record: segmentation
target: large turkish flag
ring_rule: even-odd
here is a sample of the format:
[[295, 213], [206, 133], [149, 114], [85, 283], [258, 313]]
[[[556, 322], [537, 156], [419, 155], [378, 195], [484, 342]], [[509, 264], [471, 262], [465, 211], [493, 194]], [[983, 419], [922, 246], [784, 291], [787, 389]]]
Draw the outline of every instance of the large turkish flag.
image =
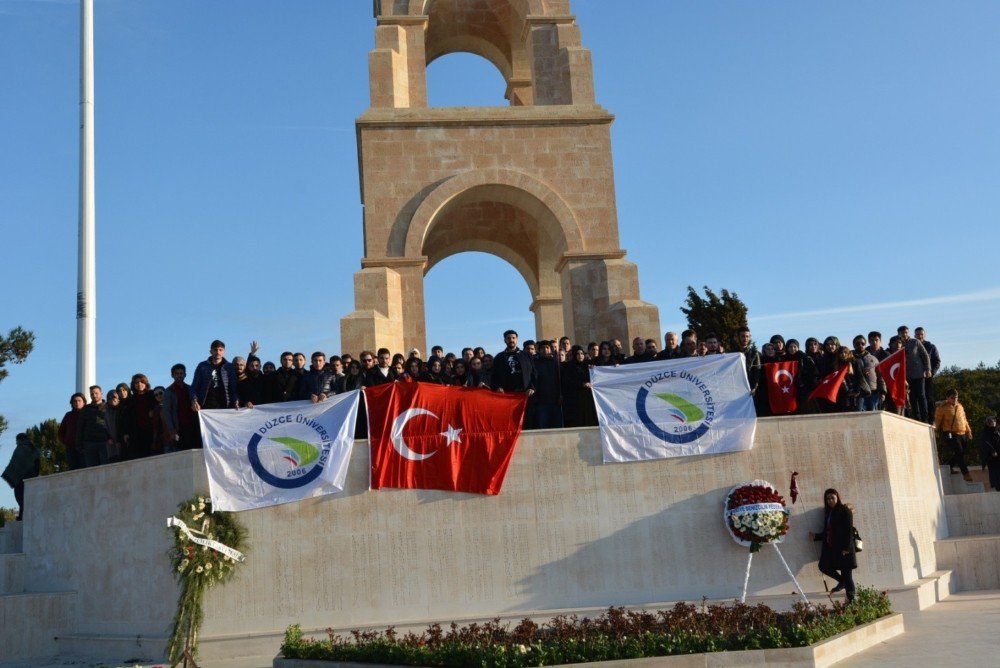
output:
[[418, 383], [391, 383], [364, 389], [368, 412], [371, 459], [371, 487], [432, 489], [490, 494], [499, 493], [521, 431], [527, 400], [524, 393], [497, 393], [484, 389]]
[[907, 370], [905, 350], [901, 348], [878, 364], [877, 370], [882, 376], [887, 386], [887, 390], [896, 407], [900, 408], [906, 406], [906, 384]]
[[797, 385], [799, 364], [797, 360], [787, 361], [764, 364], [769, 402], [772, 413], [778, 415], [794, 413], [797, 409]]

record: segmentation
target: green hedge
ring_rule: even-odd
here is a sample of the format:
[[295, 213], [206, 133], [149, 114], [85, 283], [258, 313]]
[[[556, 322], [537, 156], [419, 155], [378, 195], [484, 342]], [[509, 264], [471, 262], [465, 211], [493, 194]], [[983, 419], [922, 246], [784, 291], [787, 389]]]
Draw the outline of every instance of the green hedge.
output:
[[680, 602], [670, 610], [654, 612], [630, 611], [613, 607], [596, 619], [560, 616], [541, 626], [526, 618], [513, 628], [497, 620], [461, 627], [453, 623], [447, 631], [436, 623], [419, 635], [412, 632], [400, 635], [391, 627], [382, 632], [353, 630], [346, 638], [328, 630], [328, 638], [321, 640], [305, 639], [298, 624], [288, 628], [280, 651], [285, 658], [428, 666], [481, 666], [485, 668], [510, 668], [723, 651], [748, 650], [807, 646], [892, 613], [887, 595], [870, 588], [860, 588], [854, 604], [834, 603], [832, 607], [796, 604], [790, 612], [778, 612], [764, 605], [694, 605]]

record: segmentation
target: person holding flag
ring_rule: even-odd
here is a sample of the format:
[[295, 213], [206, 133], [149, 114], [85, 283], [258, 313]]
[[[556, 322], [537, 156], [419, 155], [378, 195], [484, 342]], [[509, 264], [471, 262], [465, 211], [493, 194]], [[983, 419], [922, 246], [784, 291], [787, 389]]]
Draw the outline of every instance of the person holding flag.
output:
[[786, 343], [786, 360], [791, 361], [796, 361], [798, 365], [796, 376], [798, 413], [812, 413], [809, 397], [819, 382], [816, 366], [813, 358], [804, 351], [800, 350], [799, 342], [795, 339], [789, 339]]
[[[809, 396], [809, 400], [815, 400], [819, 406], [821, 412], [828, 413], [838, 411], [838, 397], [845, 379], [852, 369], [848, 359], [847, 363], [842, 363], [842, 356], [838, 353], [833, 369], [822, 378], [817, 386]], [[849, 355], [849, 349], [843, 348]]]
[[886, 403], [885, 408], [902, 416], [906, 406], [907, 396], [907, 360], [905, 351], [902, 347], [902, 343], [898, 336], [892, 336], [889, 343], [890, 353], [876, 368], [886, 388]]
[[763, 364], [763, 374], [766, 384], [771, 415], [785, 415], [795, 413], [798, 409], [799, 361], [793, 358]]

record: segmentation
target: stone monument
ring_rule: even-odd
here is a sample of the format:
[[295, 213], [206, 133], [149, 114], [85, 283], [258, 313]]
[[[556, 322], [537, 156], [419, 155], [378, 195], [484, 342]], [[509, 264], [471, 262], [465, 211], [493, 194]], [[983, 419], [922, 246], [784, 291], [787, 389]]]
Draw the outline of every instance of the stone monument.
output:
[[[355, 310], [341, 320], [342, 349], [354, 352], [375, 347], [427, 350], [423, 278], [441, 260], [464, 251], [481, 251], [500, 257], [516, 268], [531, 289], [536, 337], [555, 338], [567, 333], [576, 341], [659, 336], [658, 308], [640, 299], [637, 266], [626, 260], [619, 243], [610, 136], [613, 115], [595, 102], [591, 59], [567, 0], [384, 0], [375, 3], [375, 47], [369, 55], [371, 107], [356, 120], [363, 213], [364, 257], [354, 279]], [[489, 60], [505, 77], [507, 107], [427, 107], [426, 68], [434, 59], [453, 52], [470, 52]]]

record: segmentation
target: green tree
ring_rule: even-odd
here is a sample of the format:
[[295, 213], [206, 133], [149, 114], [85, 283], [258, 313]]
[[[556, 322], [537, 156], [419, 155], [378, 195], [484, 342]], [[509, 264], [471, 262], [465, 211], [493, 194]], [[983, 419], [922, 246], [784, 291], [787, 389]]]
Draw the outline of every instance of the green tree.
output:
[[18, 511], [17, 507], [13, 508], [0, 507], [0, 528], [4, 527], [6, 523], [15, 521]]
[[65, 447], [58, 438], [59, 422], [54, 419], [48, 419], [35, 426], [29, 428], [25, 431], [30, 441], [40, 450], [40, 475], [47, 475], [68, 470]]
[[[6, 378], [9, 372], [6, 367], [7, 363], [19, 364], [23, 362], [33, 349], [35, 337], [33, 333], [19, 327], [10, 330], [7, 336], [0, 336], [0, 383]], [[0, 414], [0, 435], [7, 429], [8, 424], [5, 418]]]
[[726, 350], [730, 352], [738, 350], [738, 330], [747, 325], [747, 307], [736, 293], [723, 289], [720, 295], [704, 285], [705, 297], [700, 296], [692, 286], [688, 286], [688, 294], [685, 302], [687, 306], [679, 309], [687, 317], [688, 327], [696, 332], [701, 338], [710, 333], [715, 333]]

